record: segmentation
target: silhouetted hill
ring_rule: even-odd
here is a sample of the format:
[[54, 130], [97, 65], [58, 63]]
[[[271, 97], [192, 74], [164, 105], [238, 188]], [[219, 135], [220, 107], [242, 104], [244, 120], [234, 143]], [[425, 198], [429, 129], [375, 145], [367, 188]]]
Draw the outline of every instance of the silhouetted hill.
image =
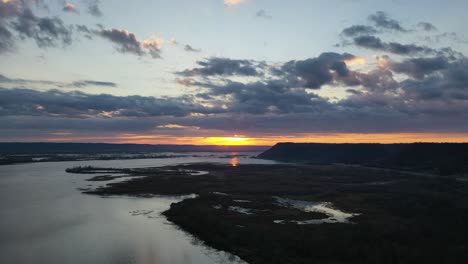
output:
[[443, 174], [468, 173], [468, 143], [462, 143], [458, 144], [452, 143], [424, 143], [402, 144], [340, 144], [296, 143], [279, 143], [258, 156], [261, 158], [283, 161], [317, 163], [341, 163], [394, 168], [410, 169], [435, 172]]
[[244, 151], [264, 151], [269, 147], [261, 146], [207, 146], [185, 145], [159, 145], [137, 144], [116, 144], [94, 143], [0, 143], [0, 154], [55, 154], [78, 153], [117, 153], [121, 152], [130, 153], [159, 152], [210, 152], [231, 151], [235, 151], [239, 152]]

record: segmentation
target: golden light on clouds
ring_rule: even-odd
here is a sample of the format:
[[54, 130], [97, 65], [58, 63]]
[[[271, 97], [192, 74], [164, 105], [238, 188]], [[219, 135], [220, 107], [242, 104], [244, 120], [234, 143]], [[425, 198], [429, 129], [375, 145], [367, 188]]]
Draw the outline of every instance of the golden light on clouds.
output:
[[198, 130], [201, 128], [197, 126], [187, 126], [175, 124], [166, 124], [164, 125], [160, 125], [156, 127], [158, 128], [175, 129], [191, 129]]
[[77, 12], [76, 6], [72, 3], [68, 2], [66, 2], [65, 7], [62, 9], [68, 11], [72, 11]]
[[362, 57], [353, 57], [353, 58], [346, 60], [344, 60], [344, 62], [347, 66], [358, 65], [364, 65], [366, 64], [366, 60]]
[[386, 56], [378, 56], [377, 55], [376, 60], [378, 67], [383, 68], [387, 68], [389, 64], [389, 58]]
[[244, 0], [224, 0], [224, 5], [227, 6], [234, 6], [242, 3], [246, 1]]

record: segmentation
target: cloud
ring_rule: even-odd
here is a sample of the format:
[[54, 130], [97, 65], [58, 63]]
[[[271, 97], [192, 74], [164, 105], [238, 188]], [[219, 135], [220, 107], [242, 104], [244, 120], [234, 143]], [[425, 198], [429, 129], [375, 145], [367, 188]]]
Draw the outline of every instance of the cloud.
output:
[[401, 25], [398, 21], [393, 19], [388, 16], [388, 14], [382, 11], [379, 11], [374, 14], [371, 14], [368, 18], [374, 25], [375, 26], [379, 28], [384, 29], [402, 32], [408, 32], [408, 30], [401, 26]]
[[360, 25], [354, 25], [346, 28], [342, 31], [342, 35], [349, 37], [361, 36], [364, 35], [372, 35], [377, 33], [377, 31], [374, 27], [370, 26]]
[[79, 12], [75, 5], [73, 3], [67, 2], [66, 1], [65, 5], [62, 10], [65, 12], [68, 12], [78, 14]]
[[[41, 92], [30, 89], [0, 89], [0, 121], [12, 130], [0, 131], [5, 138], [8, 133], [27, 131], [88, 131], [99, 133], [141, 133], [154, 134], [155, 130], [181, 136], [206, 135], [213, 132], [236, 131], [248, 134], [323, 133], [372, 133], [437, 132], [468, 133], [468, 124], [459, 121], [468, 119], [468, 59], [463, 56], [454, 57], [441, 54], [430, 57], [415, 57], [395, 61], [387, 56], [377, 58], [376, 66], [365, 71], [358, 71], [348, 67], [346, 62], [360, 59], [352, 54], [327, 52], [313, 58], [272, 63], [245, 60], [258, 74], [254, 76], [246, 76], [231, 67], [229, 71], [211, 71], [212, 59], [201, 61], [205, 64], [194, 71], [190, 68], [189, 86], [197, 86], [196, 94], [169, 98], [163, 97], [96, 95], [76, 91], [68, 92], [53, 90]], [[346, 97], [333, 101], [319, 94], [320, 89], [341, 89], [346, 93]], [[0, 82], [8, 82], [10, 78], [0, 75]], [[223, 62], [239, 61], [234, 59], [221, 58]]]
[[272, 16], [267, 13], [266, 10], [262, 9], [256, 12], [256, 17], [266, 19], [272, 19]]
[[421, 46], [413, 44], [403, 44], [395, 42], [383, 42], [380, 38], [373, 36], [358, 36], [353, 39], [354, 44], [359, 47], [388, 52], [401, 55], [406, 55], [429, 54], [433, 54], [438, 52], [431, 48], [425, 46]]
[[19, 2], [15, 1], [0, 1], [0, 20], [2, 20], [13, 17], [17, 16], [20, 12], [20, 9], [22, 6]]
[[117, 87], [117, 84], [113, 82], [91, 81], [93, 80], [84, 80], [80, 81], [76, 81], [71, 83], [71, 86], [77, 87], [78, 88], [90, 86], [94, 86], [111, 87]]
[[[347, 53], [341, 54], [330, 52], [320, 54], [317, 58], [312, 58], [304, 60], [290, 61], [282, 65], [274, 74], [279, 74], [285, 77], [291, 85], [313, 89], [319, 89], [322, 85], [337, 81], [341, 81], [348, 82], [349, 73], [350, 73], [345, 61], [355, 58], [355, 56]], [[347, 84], [352, 85], [351, 81]]]
[[0, 74], [0, 83], [16, 85], [31, 85], [33, 84], [45, 86], [53, 86], [61, 88], [69, 88], [67, 87], [82, 88], [91, 86], [112, 87], [117, 87], [118, 85], [113, 82], [109, 82], [90, 80], [82, 80], [76, 81], [69, 83], [53, 81], [43, 80], [18, 79], [12, 79]]
[[39, 1], [28, 1], [0, 1], [0, 53], [11, 51], [15, 49], [17, 39], [31, 39], [35, 41], [39, 48], [43, 48], [56, 47], [60, 45], [65, 46], [71, 44], [72, 40], [72, 28], [64, 24], [64, 23], [59, 17], [39, 17], [35, 15], [30, 8], [33, 4], [38, 5], [42, 3]]
[[417, 24], [418, 27], [427, 32], [430, 32], [437, 31], [437, 29], [433, 24], [426, 22], [421, 22]]
[[145, 54], [145, 52], [140, 41], [136, 39], [136, 36], [132, 33], [130, 33], [126, 30], [117, 29], [103, 29], [96, 33], [100, 36], [116, 44], [116, 48], [119, 52], [124, 53], [132, 53], [141, 56]]
[[464, 44], [468, 44], [468, 41], [458, 36], [458, 34], [454, 32], [444, 32], [439, 34], [433, 35], [427, 35], [422, 38], [424, 41], [428, 42], [439, 43], [443, 41], [448, 42]]
[[[294, 60], [278, 65], [267, 65], [263, 62], [249, 61], [240, 61], [247, 64], [249, 75], [245, 75], [245, 71], [240, 71], [240, 64], [238, 60], [230, 60], [223, 58], [212, 58], [208, 61], [197, 62], [205, 67], [192, 69], [182, 72], [182, 75], [195, 79], [184, 80], [184, 85], [204, 87], [205, 91], [196, 95], [200, 99], [219, 107], [224, 107], [229, 112], [256, 114], [283, 114], [322, 111], [319, 109], [326, 109], [332, 107], [328, 101], [308, 91], [320, 89], [323, 85], [335, 85], [339, 83], [351, 86], [360, 85], [364, 83], [360, 76], [348, 69], [346, 62], [358, 58], [350, 54], [331, 53], [324, 53], [317, 57], [304, 60]], [[231, 76], [247, 76], [261, 79], [245, 83], [224, 78]], [[204, 78], [208, 76], [223, 78], [222, 79], [208, 80]]]
[[[258, 60], [213, 57], [198, 61], [196, 65], [175, 73], [178, 83], [191, 87], [192, 94], [175, 97], [120, 96], [61, 90], [39, 91], [32, 89], [37, 86], [52, 88], [117, 87], [116, 83], [104, 81], [80, 80], [68, 83], [43, 80], [15, 79], [0, 75], [0, 83], [8, 88], [0, 88], [0, 122], [11, 130], [0, 130], [0, 136], [13, 131], [40, 131], [48, 128], [57, 131], [104, 131], [108, 133], [132, 133], [166, 131], [178, 135], [188, 135], [210, 131], [238, 131], [248, 133], [268, 133], [341, 132], [374, 132], [431, 131], [468, 132], [468, 125], [460, 121], [468, 120], [468, 59], [462, 54], [449, 48], [437, 49], [417, 44], [404, 44], [383, 38], [392, 33], [411, 32], [385, 14], [376, 13], [370, 20], [373, 26], [361, 25], [351, 26], [343, 30], [340, 36], [353, 42], [356, 46], [383, 52], [391, 56], [379, 56], [375, 63], [367, 62], [360, 57], [349, 53], [325, 52], [314, 57], [272, 63]], [[76, 25], [72, 30], [93, 38], [100, 37], [113, 44], [119, 52], [142, 56], [160, 57], [162, 44], [172, 42], [156, 37], [145, 40], [123, 29], [89, 28], [83, 25]], [[19, 18], [24, 15], [23, 9], [0, 4], [0, 36], [0, 50], [14, 47], [14, 41], [21, 35], [15, 26], [22, 25]], [[32, 15], [33, 19], [25, 19], [23, 32], [33, 31], [56, 32], [38, 24], [42, 18]], [[53, 45], [63, 44], [63, 37], [55, 37]], [[30, 35], [24, 34], [22, 38], [35, 40], [35, 33]], [[56, 29], [60, 29], [60, 23], [54, 22]], [[354, 67], [358, 62], [362, 66]]]
[[13, 35], [8, 28], [0, 24], [0, 54], [3, 53], [9, 52], [14, 50], [15, 46], [14, 38]]
[[398, 73], [404, 73], [414, 78], [418, 79], [422, 79], [431, 74], [438, 71], [446, 69], [450, 65], [449, 61], [446, 57], [440, 56], [435, 57], [425, 58], [416, 58], [405, 60], [402, 62], [391, 62], [390, 66], [392, 70]]
[[186, 70], [181, 72], [175, 73], [179, 75], [187, 77], [194, 76], [212, 76], [219, 75], [230, 76], [234, 75], [245, 76], [256, 76], [261, 75], [261, 63], [256, 62], [251, 60], [236, 60], [225, 58], [220, 58], [214, 57], [208, 59], [204, 61], [198, 61], [197, 64], [201, 67]]
[[[74, 33], [79, 33], [75, 36], [83, 36], [91, 41], [95, 36], [99, 36], [114, 43], [117, 51], [123, 53], [130, 53], [139, 56], [150, 56], [153, 58], [161, 58], [161, 47], [163, 43], [178, 44], [175, 40], [168, 40], [153, 36], [152, 38], [140, 40], [134, 34], [122, 29], [106, 29], [100, 25], [95, 29], [89, 28], [85, 25], [67, 25], [58, 16], [50, 17], [40, 17], [35, 15], [31, 8], [34, 5], [40, 5], [43, 1], [36, 0], [0, 1], [0, 54], [13, 51], [16, 49], [17, 40], [34, 40], [39, 48], [63, 47], [71, 44], [74, 38]], [[62, 9], [67, 12], [78, 12], [75, 6], [71, 3], [65, 2], [66, 6]], [[100, 1], [87, 1], [91, 7], [96, 6], [97, 8]]]
[[77, 118], [91, 118], [132, 117], [165, 116], [173, 116], [180, 117], [189, 115], [191, 113], [215, 113], [221, 111], [218, 109], [208, 109], [193, 103], [183, 98], [160, 98], [137, 96], [126, 96], [122, 97], [105, 94], [94, 95], [76, 91], [67, 92], [56, 90], [51, 90], [43, 92], [29, 89], [10, 89], [0, 88], [0, 116], [43, 116]]
[[63, 21], [59, 17], [47, 18], [41, 18], [37, 17], [33, 14], [31, 10], [26, 9], [19, 16], [17, 21], [13, 22], [13, 28], [19, 33], [20, 37], [25, 38], [29, 38], [34, 39], [39, 47], [56, 47], [60, 42], [64, 45], [69, 45], [72, 40], [72, 35], [71, 28], [64, 25]]
[[456, 106], [463, 102], [465, 107], [468, 100], [468, 71], [466, 71], [468, 64], [468, 58], [464, 57], [452, 60], [439, 56], [438, 57], [413, 59], [390, 64], [392, 70], [412, 77], [414, 79], [407, 79], [401, 83], [403, 89], [407, 94], [419, 99], [430, 100], [443, 100], [454, 104], [451, 108]]
[[161, 46], [164, 40], [156, 37], [151, 38], [153, 39], [145, 40], [141, 41], [136, 38], [135, 34], [131, 33], [126, 30], [122, 29], [101, 29], [93, 33], [104, 38], [110, 41], [115, 44], [117, 51], [121, 53], [130, 53], [139, 56], [149, 55], [153, 58], [161, 58]]
[[[397, 21], [391, 18], [385, 13], [380, 11], [370, 15], [367, 19], [374, 25], [353, 25], [343, 29], [340, 35], [342, 41], [334, 46], [338, 47], [345, 47], [350, 45], [354, 45], [359, 47], [406, 56], [415, 56], [441, 54], [454, 56], [460, 53], [448, 48], [443, 48], [435, 49], [422, 44], [405, 44], [394, 41], [385, 41], [375, 35], [379, 34], [385, 36], [396, 33], [405, 33], [409, 35], [413, 33], [418, 33], [414, 30], [409, 30], [405, 28]], [[425, 43], [430, 42], [439, 42], [445, 39], [454, 42], [465, 43], [457, 37], [457, 33], [451, 33], [443, 33], [435, 35], [417, 36], [416, 37], [425, 41]], [[426, 22], [420, 22], [415, 26], [426, 32], [434, 32], [438, 30], [432, 23]]]
[[142, 42], [142, 46], [146, 51], [146, 53], [150, 55], [153, 58], [161, 58], [161, 47], [162, 43], [159, 39], [155, 38], [157, 39], [145, 40]]
[[245, 0], [224, 0], [224, 5], [228, 7], [237, 5], [241, 4], [245, 2]]
[[175, 124], [165, 124], [163, 125], [158, 125], [157, 128], [168, 129], [183, 129], [194, 130], [198, 130], [201, 128], [197, 126], [190, 126]]
[[184, 50], [190, 52], [201, 52], [201, 49], [197, 49], [192, 47], [191, 45], [187, 44], [184, 46]]
[[103, 16], [103, 14], [100, 8], [100, 0], [88, 0], [88, 8], [87, 10], [89, 14], [95, 17], [99, 17], [98, 18]]
[[[243, 75], [234, 70], [212, 70], [210, 61], [202, 61], [206, 67], [191, 69], [181, 72], [187, 77], [183, 81], [184, 85], [200, 87], [202, 91], [194, 95], [200, 102], [224, 109], [225, 113], [259, 115], [264, 117], [270, 115], [281, 115], [288, 116], [307, 113], [308, 118], [325, 118], [348, 117], [356, 120], [378, 118], [400, 122], [406, 118], [418, 116], [447, 117], [464, 113], [468, 110], [468, 75], [465, 69], [468, 67], [468, 60], [462, 56], [454, 57], [445, 53], [439, 53], [434, 57], [413, 58], [395, 62], [388, 57], [380, 57], [376, 68], [363, 72], [350, 69], [347, 64], [351, 61], [359, 61], [360, 57], [345, 53], [341, 54], [329, 52], [314, 58], [271, 64], [249, 61], [252, 72], [256, 72], [253, 79], [237, 80]], [[333, 102], [314, 92], [326, 87], [346, 87], [349, 95]], [[232, 61], [223, 57], [222, 61]], [[222, 66], [214, 69], [224, 69]], [[396, 79], [395, 74], [401, 75]]]
[[[312, 112], [326, 109], [330, 105], [327, 101], [311, 93], [309, 93], [303, 88], [298, 88], [294, 89], [290, 87], [282, 80], [271, 80], [262, 82], [261, 81], [245, 83], [230, 81], [220, 85], [213, 84], [203, 86], [209, 90], [205, 93], [196, 95], [202, 98], [213, 98], [213, 105], [225, 105], [228, 112], [241, 113], [247, 113], [256, 115], [269, 113], [272, 114], [284, 114], [291, 113]], [[217, 102], [216, 98], [222, 98]]]

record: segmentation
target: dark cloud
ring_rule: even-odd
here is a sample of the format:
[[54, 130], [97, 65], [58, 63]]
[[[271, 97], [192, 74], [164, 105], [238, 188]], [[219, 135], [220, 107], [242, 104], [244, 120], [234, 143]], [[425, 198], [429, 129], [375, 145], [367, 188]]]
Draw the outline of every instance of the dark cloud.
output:
[[110, 41], [115, 44], [117, 51], [123, 53], [130, 53], [139, 56], [149, 55], [153, 58], [160, 58], [161, 54], [160, 43], [156, 40], [147, 40], [141, 41], [136, 38], [135, 34], [131, 33], [126, 30], [122, 29], [107, 29], [101, 28], [100, 30], [94, 31], [94, 35], [95, 34], [104, 38]]
[[39, 116], [0, 116], [0, 123], [7, 124], [5, 129], [0, 130], [0, 138], [24, 140], [29, 137], [32, 141], [51, 137], [50, 132], [67, 131], [73, 132], [72, 138], [83, 135], [90, 137], [96, 136], [97, 140], [112, 139], [119, 135], [125, 134], [144, 135], [161, 135], [160, 131], [156, 130], [157, 126], [167, 124], [177, 124], [185, 126], [201, 127], [201, 130], [175, 130], [170, 132], [171, 136], [189, 137], [198, 136], [218, 136], [225, 131], [242, 133], [251, 137], [270, 135], [275, 136], [296, 135], [300, 133], [308, 134], [313, 133], [395, 133], [407, 132], [411, 133], [418, 132], [453, 132], [464, 133], [468, 132], [468, 124], [459, 121], [467, 117], [467, 113], [451, 117], [423, 115], [419, 116], [405, 117], [397, 115], [371, 114], [362, 113], [353, 115], [332, 114], [328, 111], [315, 114], [305, 113], [282, 115], [233, 115], [170, 117], [114, 118], [70, 118]]
[[421, 46], [413, 44], [403, 44], [395, 42], [390, 42], [385, 44], [385, 51], [401, 55], [406, 55], [427, 54], [432, 54], [437, 52], [433, 49], [425, 46]]
[[104, 38], [109, 40], [115, 44], [116, 44], [116, 48], [119, 52], [124, 53], [132, 53], [141, 56], [145, 54], [145, 52], [142, 47], [142, 43], [136, 39], [136, 36], [132, 33], [130, 33], [126, 30], [114, 29], [106, 30], [108, 29], [103, 29], [96, 34]]
[[83, 33], [92, 34], [92, 30], [90, 29], [85, 25], [75, 25], [76, 30], [79, 32]]
[[258, 76], [262, 74], [262, 70], [261, 63], [256, 62], [251, 60], [236, 60], [225, 58], [221, 58], [213, 57], [215, 58], [210, 58], [204, 61], [198, 61], [197, 64], [201, 67], [185, 70], [176, 74], [187, 77], [196, 76], [214, 76], [218, 75], [229, 76], [237, 75], [242, 76]]
[[446, 32], [442, 33], [434, 35], [427, 35], [422, 38], [424, 41], [428, 42], [439, 43], [444, 41], [445, 42], [457, 43], [464, 44], [468, 44], [468, 40], [464, 39], [454, 32]]
[[[253, 82], [245, 84], [239, 82], [229, 81], [222, 85], [204, 85], [210, 90], [206, 93], [197, 95], [203, 98], [217, 98], [221, 96], [222, 99], [218, 102], [214, 100], [217, 105], [226, 104], [228, 112], [240, 113], [259, 114], [273, 113], [280, 114], [308, 112], [321, 111], [325, 109], [330, 104], [326, 100], [315, 95], [307, 92], [305, 88], [299, 88], [293, 89], [283, 80], [271, 80], [264, 82]], [[231, 99], [226, 100], [226, 96]]]
[[435, 58], [430, 58], [407, 61], [396, 63], [392, 65], [395, 70], [406, 74], [415, 78], [406, 80], [402, 82], [402, 89], [408, 94], [418, 99], [427, 99], [450, 101], [455, 104], [451, 108], [457, 105], [453, 101], [462, 101], [464, 106], [468, 105], [468, 58], [464, 57], [450, 62], [446, 59], [437, 57]]
[[[238, 71], [239, 67], [220, 67], [210, 67], [193, 69], [183, 72], [184, 77], [201, 78], [198, 82], [193, 80], [183, 82], [186, 85], [203, 87], [205, 91], [195, 95], [202, 100], [207, 100], [215, 105], [225, 105], [228, 112], [256, 114], [283, 114], [309, 112], [318, 112], [333, 106], [327, 100], [308, 91], [311, 89], [316, 90], [325, 85], [333, 85], [342, 84], [352, 86], [362, 85], [364, 81], [357, 73], [350, 71], [345, 62], [356, 57], [350, 54], [324, 53], [317, 57], [304, 60], [296, 60], [273, 66], [253, 61], [248, 61], [248, 65], [253, 68], [248, 72], [257, 74], [247, 76], [256, 76], [262, 80], [244, 83], [230, 80], [218, 81], [208, 81], [203, 77], [210, 76], [218, 76], [223, 78], [230, 76], [246, 76]], [[198, 62], [200, 65], [211, 66], [219, 64], [215, 63]], [[218, 62], [216, 58], [209, 60]], [[227, 62], [226, 58], [219, 61]], [[230, 64], [236, 60], [229, 60]]]
[[329, 84], [335, 81], [342, 81], [347, 82], [349, 75], [349, 71], [345, 62], [347, 60], [353, 59], [355, 56], [347, 53], [342, 54], [334, 53], [328, 52], [330, 53], [323, 53], [318, 57], [305, 60], [290, 61], [282, 65], [279, 69], [275, 71], [275, 74], [283, 76], [292, 86], [309, 88], [310, 89], [318, 89], [325, 84]]
[[404, 73], [412, 77], [417, 79], [421, 79], [433, 73], [447, 68], [450, 64], [448, 58], [441, 56], [436, 57], [426, 58], [417, 58], [406, 60], [402, 62], [397, 62], [391, 63], [391, 69], [396, 72], [400, 73]]
[[88, 10], [87, 8], [88, 13], [92, 15], [93, 16], [98, 17], [102, 17], [103, 15], [103, 14], [100, 8], [100, 0], [88, 0]]
[[[189, 79], [184, 82], [187, 86], [197, 86], [203, 90], [195, 96], [201, 101], [217, 106], [224, 106], [226, 113], [234, 114], [269, 115], [283, 115], [288, 116], [302, 114], [323, 124], [325, 119], [333, 119], [339, 117], [352, 119], [358, 122], [374, 118], [394, 122], [393, 124], [412, 118], [419, 118], [427, 120], [436, 116], [448, 118], [454, 115], [459, 115], [468, 110], [468, 63], [465, 57], [454, 58], [441, 54], [431, 58], [416, 58], [395, 62], [387, 56], [382, 57], [383, 64], [367, 72], [354, 71], [347, 66], [347, 62], [352, 62], [356, 57], [350, 54], [324, 53], [318, 57], [272, 65], [263, 64], [255, 71], [264, 73], [256, 76], [256, 80], [244, 82], [228, 79], [239, 74], [224, 74], [223, 70], [216, 73], [190, 70]], [[313, 92], [325, 86], [334, 87], [356, 87], [347, 89], [348, 97], [333, 103]], [[395, 77], [395, 73], [406, 75], [411, 78]], [[205, 79], [207, 75], [215, 79]], [[368, 122], [367, 129], [371, 126]], [[256, 65], [251, 61], [250, 65]]]
[[30, 8], [33, 4], [37, 5], [42, 3], [39, 1], [28, 1], [10, 1], [8, 2], [0, 1], [0, 53], [14, 49], [17, 38], [22, 39], [31, 39], [35, 41], [38, 46], [42, 48], [55, 47], [61, 45], [69, 45], [72, 40], [72, 28], [64, 24], [64, 23], [59, 17], [39, 17], [34, 14]]
[[354, 25], [346, 28], [342, 31], [342, 35], [349, 37], [353, 37], [365, 35], [365, 36], [372, 35], [377, 33], [377, 31], [374, 27], [370, 26], [362, 25]]
[[401, 26], [401, 25], [398, 21], [391, 18], [385, 12], [379, 11], [374, 14], [372, 14], [368, 17], [370, 21], [374, 24], [375, 27], [390, 30], [402, 32], [408, 32], [408, 30]]
[[13, 35], [8, 28], [4, 26], [0, 23], [0, 54], [14, 50], [15, 44]]
[[359, 36], [354, 38], [354, 44], [359, 47], [388, 52], [400, 55], [408, 55], [429, 54], [433, 54], [438, 52], [431, 48], [425, 46], [421, 46], [414, 44], [403, 44], [395, 42], [383, 42], [380, 38], [373, 36]]
[[[384, 12], [379, 11], [374, 14], [371, 14], [368, 18], [372, 25], [353, 25], [343, 29], [340, 35], [341, 37], [341, 43], [334, 45], [337, 47], [345, 47], [351, 45], [355, 45], [362, 48], [372, 49], [395, 54], [409, 56], [428, 55], [441, 54], [445, 55], [450, 53], [454, 55], [457, 53], [449, 48], [436, 49], [420, 44], [403, 44], [396, 41], [385, 41], [375, 35], [378, 34], [385, 36], [392, 33], [415, 33], [415, 30], [409, 30], [403, 27], [398, 21], [391, 18]], [[443, 33], [436, 35], [428, 35], [423, 37], [417, 36], [421, 39], [423, 39], [427, 42], [438, 42], [443, 39], [449, 39], [458, 42], [462, 42], [455, 33]], [[426, 32], [434, 32], [438, 30], [434, 25], [428, 22], [420, 22], [415, 26]]]
[[72, 40], [71, 35], [72, 33], [70, 27], [65, 26], [62, 20], [58, 17], [48, 18], [47, 17], [43, 18], [36, 17], [30, 9], [25, 9], [20, 15], [16, 21], [12, 22], [14, 30], [19, 33], [20, 37], [34, 39], [39, 47], [56, 47], [60, 42], [64, 45], [70, 44]]
[[421, 22], [417, 24], [418, 27], [427, 32], [437, 31], [437, 28], [432, 24], [428, 22]]
[[[16, 41], [30, 39], [35, 41], [38, 47], [45, 48], [70, 45], [72, 43], [74, 30], [86, 38], [91, 39], [95, 36], [99, 36], [108, 40], [115, 44], [117, 50], [122, 53], [131, 53], [140, 56], [147, 55], [156, 58], [161, 58], [160, 40], [138, 40], [134, 34], [122, 29], [106, 29], [99, 25], [97, 29], [91, 29], [84, 25], [67, 25], [58, 17], [40, 17], [35, 15], [30, 7], [34, 3], [42, 3], [39, 1], [32, 1], [24, 0], [22, 1], [10, 1], [8, 2], [0, 1], [0, 53], [4, 53], [15, 49], [16, 45]], [[76, 11], [75, 6], [68, 2], [64, 8], [64, 11]], [[99, 4], [99, 1], [90, 1], [90, 7]]]
[[354, 44], [360, 47], [368, 48], [373, 49], [378, 49], [382, 50], [385, 49], [385, 45], [380, 38], [373, 36], [359, 36], [355, 38], [354, 39]]
[[216, 113], [220, 109], [206, 109], [198, 105], [192, 103], [184, 98], [160, 98], [137, 96], [130, 96], [122, 97], [105, 94], [94, 95], [76, 91], [68, 92], [53, 90], [42, 92], [29, 89], [10, 89], [0, 88], [0, 116], [10, 116], [14, 115], [23, 116], [47, 116], [77, 118], [109, 117], [134, 117], [157, 116], [186, 116], [193, 112], [198, 113]]
[[53, 81], [41, 80], [18, 79], [12, 79], [0, 74], [0, 83], [6, 83], [16, 85], [26, 85], [37, 84], [45, 86], [53, 86], [61, 88], [73, 87], [76, 88], [82, 88], [90, 86], [113, 87], [119, 86], [115, 82], [110, 82], [90, 80], [84, 80], [76, 81], [69, 83]]
[[[190, 77], [190, 86], [198, 86], [199, 92], [193, 95], [174, 98], [160, 98], [137, 96], [94, 95], [80, 92], [66, 92], [55, 90], [40, 92], [28, 89], [0, 89], [0, 121], [14, 129], [64, 129], [82, 131], [152, 133], [157, 126], [171, 124], [187, 127], [200, 127], [199, 133], [206, 135], [207, 131], [241, 131], [245, 133], [297, 133], [330, 132], [358, 133], [443, 131], [448, 132], [468, 132], [468, 124], [459, 121], [468, 119], [468, 59], [461, 57], [454, 59], [440, 55], [429, 58], [413, 58], [395, 62], [388, 57], [379, 58], [386, 61], [370, 71], [360, 72], [348, 67], [346, 62], [357, 58], [350, 54], [324, 53], [318, 57], [275, 64], [269, 64], [250, 61], [250, 65], [263, 74], [238, 82], [240, 76], [232, 71], [227, 75], [222, 71], [215, 74], [199, 71]], [[318, 88], [324, 86], [343, 87], [347, 92], [346, 97], [333, 102], [317, 94]], [[11, 80], [0, 74], [0, 80]], [[398, 78], [394, 77], [393, 73], [399, 73]]]
[[[392, 32], [411, 32], [383, 13], [379, 12], [369, 17], [374, 26], [357, 25], [346, 28], [340, 36], [351, 39], [356, 46], [409, 57], [379, 57], [379, 64], [367, 64], [363, 72], [350, 65], [358, 58], [351, 54], [327, 52], [312, 58], [273, 63], [260, 61], [223, 58], [210, 58], [197, 62], [197, 66], [176, 73], [179, 83], [195, 88], [193, 94], [173, 98], [163, 97], [98, 95], [75, 91], [67, 92], [60, 90], [39, 91], [19, 88], [31, 84], [65, 88], [69, 87], [78, 88], [90, 86], [116, 87], [114, 82], [84, 80], [67, 83], [37, 80], [13, 79], [0, 75], [0, 82], [11, 88], [0, 88], [0, 121], [7, 126], [25, 130], [51, 128], [117, 132], [122, 131], [150, 132], [160, 125], [169, 124], [206, 129], [268, 133], [271, 129], [279, 133], [322, 132], [365, 132], [468, 131], [468, 124], [459, 121], [468, 120], [468, 58], [450, 48], [436, 49], [420, 45], [384, 41], [374, 35]], [[0, 4], [0, 36], [11, 36], [0, 39], [0, 50], [14, 46], [8, 40], [15, 40], [16, 35], [36, 40], [36, 31], [45, 31], [41, 34], [54, 39], [52, 46], [63, 42], [61, 34], [52, 34], [60, 29], [60, 22], [38, 23], [42, 18], [31, 15], [20, 24], [20, 18], [25, 14], [22, 9], [17, 9]], [[127, 30], [99, 28], [95, 30], [82, 25], [76, 25], [74, 30], [91, 37], [99, 36], [113, 43], [119, 52], [156, 58], [160, 56], [160, 42], [141, 40]], [[331, 100], [323, 96], [320, 90], [324, 88], [343, 92], [342, 97]], [[44, 18], [53, 22], [55, 18]], [[7, 30], [2, 33], [2, 26]]]
[[[108, 40], [115, 44], [117, 51], [124, 53], [130, 53], [139, 56], [150, 56], [153, 58], [161, 58], [161, 44], [166, 41], [161, 39], [139, 40], [134, 34], [122, 29], [106, 29], [102, 26], [98, 24], [97, 29], [90, 28], [84, 25], [67, 25], [58, 17], [40, 17], [35, 15], [31, 9], [32, 5], [39, 6], [45, 5], [39, 0], [20, 0], [5, 2], [0, 0], [0, 54], [6, 52], [15, 50], [17, 41], [30, 39], [35, 41], [38, 47], [43, 48], [66, 46], [71, 44], [75, 33], [88, 39], [94, 39], [95, 36], [99, 36]], [[78, 10], [73, 4], [65, 2], [66, 5], [63, 10], [69, 12]], [[90, 9], [98, 10], [100, 1], [88, 1]], [[198, 51], [189, 45], [185, 47], [187, 51]], [[168, 42], [175, 43], [173, 40]]]
[[113, 82], [91, 81], [93, 80], [85, 80], [81, 81], [76, 81], [70, 84], [72, 85], [72, 86], [80, 88], [80, 87], [93, 86], [113, 87], [117, 87], [117, 84]]
[[255, 15], [256, 17], [266, 19], [272, 19], [272, 16], [267, 13], [266, 10], [262, 9], [258, 11], [257, 11]]
[[366, 73], [356, 72], [353, 73], [354, 77], [356, 80], [356, 85], [361, 85], [365, 91], [376, 92], [394, 92], [399, 87], [399, 83], [394, 79], [394, 74], [391, 70], [384, 68], [378, 68], [370, 71]]
[[95, 31], [89, 28], [85, 25], [75, 25], [74, 27], [77, 33], [83, 36], [89, 40], [93, 40], [95, 35]]
[[184, 46], [184, 50], [190, 52], [199, 52], [202, 50], [194, 48], [190, 45], [188, 44], [187, 44]]

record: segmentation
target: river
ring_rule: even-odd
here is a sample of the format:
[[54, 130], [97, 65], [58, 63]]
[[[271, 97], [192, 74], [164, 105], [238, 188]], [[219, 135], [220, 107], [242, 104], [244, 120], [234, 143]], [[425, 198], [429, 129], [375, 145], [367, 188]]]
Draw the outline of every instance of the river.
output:
[[1, 263], [9, 264], [24, 263], [70, 264], [79, 263], [113, 264], [117, 263], [170, 264], [186, 263], [199, 264], [222, 263], [244, 263], [235, 256], [209, 248], [204, 245], [166, 220], [160, 213], [168, 209], [171, 203], [180, 201], [183, 197], [167, 197], [135, 198], [122, 196], [106, 198], [82, 194], [78, 189], [97, 184], [85, 181], [94, 175], [71, 174], [65, 173], [66, 168], [86, 165], [122, 168], [153, 167], [201, 162], [210, 162], [225, 163], [233, 165], [251, 163], [272, 163], [268, 161], [248, 158], [257, 153], [248, 153], [244, 156], [233, 158], [227, 157], [232, 153], [185, 153], [184, 157], [156, 159], [90, 161], [56, 162], [47, 162], [0, 166], [0, 249]]

